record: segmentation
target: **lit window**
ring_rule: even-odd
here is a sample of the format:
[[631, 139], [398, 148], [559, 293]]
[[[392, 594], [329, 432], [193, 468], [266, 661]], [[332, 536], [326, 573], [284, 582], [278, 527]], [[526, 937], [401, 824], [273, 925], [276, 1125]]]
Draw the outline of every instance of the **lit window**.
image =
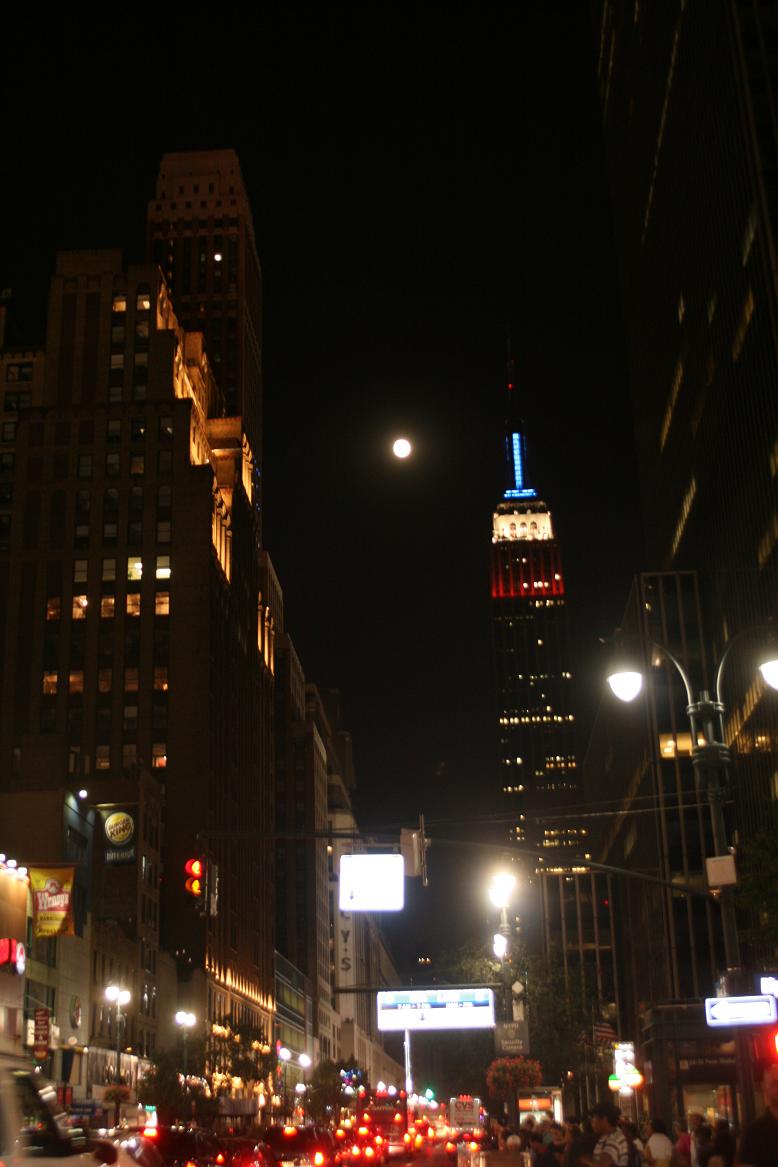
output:
[[169, 615], [170, 609], [170, 593], [166, 591], [158, 591], [155, 596], [155, 615], [160, 616], [165, 616]]
[[134, 743], [124, 743], [122, 750], [122, 764], [125, 769], [136, 764], [137, 762], [137, 745]]
[[127, 306], [127, 300], [125, 295], [119, 294], [113, 296], [112, 312], [121, 313], [126, 312]]
[[151, 304], [150, 294], [147, 292], [139, 292], [136, 299], [136, 309], [139, 311], [149, 311]]
[[145, 459], [143, 455], [132, 455], [130, 459], [130, 475], [140, 475], [144, 474], [145, 468]]
[[77, 559], [74, 562], [73, 583], [85, 583], [87, 580], [87, 572], [88, 564], [86, 559]]
[[136, 556], [128, 557], [127, 566], [127, 579], [130, 581], [138, 581], [142, 579], [142, 559]]
[[47, 621], [60, 619], [61, 611], [61, 601], [60, 597], [53, 597], [48, 599], [47, 598], [46, 611], [46, 619]]
[[84, 675], [83, 671], [80, 670], [76, 671], [71, 671], [69, 675], [69, 691], [71, 694], [76, 693], [83, 693], [84, 689]]
[[124, 678], [124, 687], [125, 691], [130, 692], [138, 691], [139, 683], [139, 670], [135, 667], [130, 667], [125, 669]]
[[135, 592], [131, 593], [128, 593], [126, 599], [126, 612], [128, 616], [135, 617], [140, 616], [141, 608], [141, 597], [139, 592]]
[[168, 667], [164, 665], [162, 666], [155, 666], [154, 671], [154, 689], [161, 691], [168, 691]]
[[156, 743], [152, 745], [152, 768], [166, 768], [167, 762], [166, 745], [163, 743]]
[[149, 335], [149, 323], [147, 320], [138, 322], [135, 330], [136, 338], [142, 341], [148, 339]]
[[157, 523], [157, 543], [169, 543], [171, 539], [171, 522], [168, 520], [164, 520]]
[[97, 770], [106, 770], [110, 768], [110, 747], [107, 745], [98, 745], [96, 748], [95, 761]]
[[112, 668], [105, 668], [98, 671], [98, 691], [102, 693], [110, 693], [112, 688]]
[[161, 580], [165, 580], [170, 579], [172, 573], [170, 555], [158, 555], [156, 558], [156, 579]]
[[145, 436], [146, 425], [145, 418], [141, 417], [131, 418], [131, 439], [134, 441], [142, 440]]
[[88, 599], [86, 595], [81, 594], [73, 596], [72, 605], [72, 620], [82, 620], [86, 618], [88, 603]]
[[112, 618], [115, 614], [115, 597], [112, 595], [101, 597], [101, 618]]
[[173, 420], [172, 416], [167, 415], [159, 417], [159, 438], [171, 438], [173, 434]]
[[58, 674], [55, 672], [43, 672], [43, 693], [47, 695], [55, 695], [57, 691], [57, 686]]
[[116, 560], [113, 558], [108, 558], [102, 560], [102, 581], [116, 581]]

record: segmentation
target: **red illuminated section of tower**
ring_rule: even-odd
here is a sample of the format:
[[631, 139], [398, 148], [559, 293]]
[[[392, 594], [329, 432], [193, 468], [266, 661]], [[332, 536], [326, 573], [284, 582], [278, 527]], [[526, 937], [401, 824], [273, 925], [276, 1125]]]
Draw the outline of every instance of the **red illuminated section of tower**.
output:
[[513, 542], [497, 540], [492, 547], [491, 576], [493, 599], [512, 598], [522, 598], [563, 597], [565, 592], [560, 551], [554, 540], [543, 541], [517, 540]]

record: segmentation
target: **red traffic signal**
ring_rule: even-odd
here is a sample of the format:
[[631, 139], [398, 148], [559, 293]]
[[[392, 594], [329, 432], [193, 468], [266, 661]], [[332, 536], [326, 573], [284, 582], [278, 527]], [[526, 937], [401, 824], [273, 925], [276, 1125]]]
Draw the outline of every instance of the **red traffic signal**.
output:
[[187, 861], [185, 865], [185, 872], [187, 877], [185, 883], [185, 888], [186, 892], [194, 897], [201, 897], [203, 893], [203, 884], [205, 872], [205, 862], [200, 858], [192, 858]]

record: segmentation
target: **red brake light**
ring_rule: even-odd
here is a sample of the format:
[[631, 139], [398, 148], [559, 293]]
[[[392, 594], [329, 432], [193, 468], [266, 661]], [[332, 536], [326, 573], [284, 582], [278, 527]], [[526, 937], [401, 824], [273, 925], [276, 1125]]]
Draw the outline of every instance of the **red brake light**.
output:
[[358, 1145], [354, 1144], [351, 1149], [351, 1153], [354, 1158], [361, 1156], [361, 1150]]
[[321, 1167], [324, 1163], [325, 1159], [324, 1155], [321, 1151], [317, 1151], [314, 1156], [314, 1161], [315, 1167]]
[[335, 1132], [335, 1137], [341, 1140], [345, 1138], [346, 1134], [345, 1130], [342, 1128], [337, 1128]]
[[374, 1157], [375, 1153], [373, 1148], [368, 1146], [365, 1150], [365, 1158], [371, 1159]]
[[295, 1136], [297, 1132], [297, 1128], [293, 1126], [288, 1125], [284, 1127], [284, 1135], [287, 1137], [291, 1137]]
[[220, 1167], [225, 1163], [225, 1158], [223, 1153], [219, 1152], [216, 1157], [215, 1162]]
[[143, 1136], [150, 1139], [158, 1138], [158, 1127], [148, 1126], [143, 1129]]

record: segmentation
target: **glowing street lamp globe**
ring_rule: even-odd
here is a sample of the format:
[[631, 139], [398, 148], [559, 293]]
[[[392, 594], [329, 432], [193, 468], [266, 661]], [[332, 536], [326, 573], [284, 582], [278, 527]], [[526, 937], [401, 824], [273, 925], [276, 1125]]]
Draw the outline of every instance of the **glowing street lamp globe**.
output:
[[396, 458], [403, 460], [409, 457], [412, 451], [412, 447], [410, 441], [403, 437], [399, 437], [393, 444], [393, 452]]
[[504, 908], [508, 905], [511, 895], [516, 883], [516, 877], [512, 874], [508, 872], [499, 872], [493, 878], [489, 890], [489, 896], [491, 901], [495, 907]]

